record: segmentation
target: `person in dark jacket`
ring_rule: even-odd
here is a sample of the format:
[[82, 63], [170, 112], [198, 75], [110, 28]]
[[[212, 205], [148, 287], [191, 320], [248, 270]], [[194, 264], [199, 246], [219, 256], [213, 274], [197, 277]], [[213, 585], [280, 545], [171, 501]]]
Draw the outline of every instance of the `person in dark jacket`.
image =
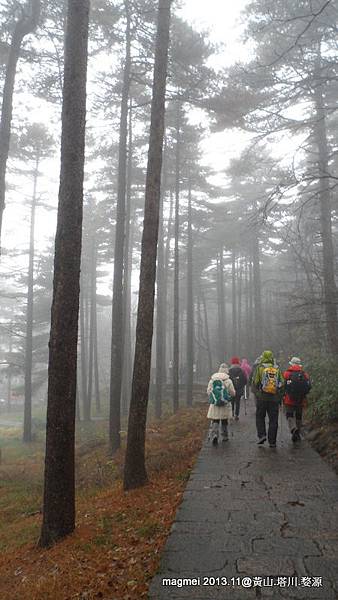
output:
[[251, 372], [248, 380], [248, 384], [254, 397], [256, 406], [257, 406], [257, 397], [258, 391], [254, 385], [254, 381], [257, 370], [262, 358], [260, 354], [255, 360], [253, 364]]
[[244, 388], [247, 382], [247, 377], [244, 371], [240, 366], [240, 361], [239, 357], [231, 357], [231, 365], [229, 369], [229, 376], [233, 383], [236, 393], [235, 398], [232, 398], [232, 412], [235, 417], [236, 422], [239, 418], [240, 408], [240, 401], [244, 391]]
[[269, 419], [268, 436], [268, 440], [270, 448], [275, 448], [278, 428], [278, 423], [279, 407], [281, 399], [281, 393], [283, 389], [284, 381], [282, 374], [278, 366], [275, 362], [272, 351], [264, 351], [261, 357], [261, 360], [256, 369], [253, 379], [257, 401], [256, 406], [256, 423], [258, 439], [258, 444], [263, 445], [267, 439], [265, 418], [267, 413]]
[[302, 413], [306, 402], [306, 396], [309, 392], [311, 388], [311, 384], [309, 376], [303, 369], [301, 360], [297, 357], [294, 357], [290, 360], [288, 369], [284, 372], [285, 386], [284, 404], [286, 417], [291, 435], [292, 442], [296, 442], [301, 440]]

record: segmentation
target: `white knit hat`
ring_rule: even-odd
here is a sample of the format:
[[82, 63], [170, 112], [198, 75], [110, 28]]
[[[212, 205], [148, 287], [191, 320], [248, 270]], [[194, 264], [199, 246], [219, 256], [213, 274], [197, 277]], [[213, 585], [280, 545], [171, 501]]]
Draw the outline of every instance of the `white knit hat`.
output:
[[301, 366], [302, 364], [302, 360], [301, 362], [300, 358], [296, 357], [292, 357], [290, 361], [289, 362], [290, 365], [297, 365]]

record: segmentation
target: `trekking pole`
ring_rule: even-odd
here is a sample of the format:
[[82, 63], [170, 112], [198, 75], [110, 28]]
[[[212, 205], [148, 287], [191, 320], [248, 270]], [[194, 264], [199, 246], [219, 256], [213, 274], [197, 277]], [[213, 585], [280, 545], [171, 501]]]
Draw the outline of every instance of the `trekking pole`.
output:
[[245, 411], [245, 415], [247, 415], [247, 387], [245, 384], [244, 391], [244, 399]]

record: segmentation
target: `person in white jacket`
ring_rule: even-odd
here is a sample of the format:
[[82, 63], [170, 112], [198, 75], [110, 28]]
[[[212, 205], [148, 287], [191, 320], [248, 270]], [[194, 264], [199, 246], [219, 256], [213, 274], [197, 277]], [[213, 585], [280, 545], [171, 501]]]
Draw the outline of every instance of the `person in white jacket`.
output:
[[[225, 442], [228, 440], [228, 419], [231, 418], [232, 412], [232, 407], [231, 402], [226, 402], [224, 406], [217, 406], [214, 404], [210, 403], [207, 418], [212, 421], [211, 432], [211, 437], [213, 445], [218, 445], [219, 425], [221, 422], [221, 440]], [[213, 390], [213, 382], [220, 379], [223, 383], [225, 388], [230, 396], [235, 397], [236, 393], [234, 386], [228, 374], [228, 366], [226, 363], [222, 363], [217, 372], [212, 375], [208, 384], [207, 390], [208, 398]]]

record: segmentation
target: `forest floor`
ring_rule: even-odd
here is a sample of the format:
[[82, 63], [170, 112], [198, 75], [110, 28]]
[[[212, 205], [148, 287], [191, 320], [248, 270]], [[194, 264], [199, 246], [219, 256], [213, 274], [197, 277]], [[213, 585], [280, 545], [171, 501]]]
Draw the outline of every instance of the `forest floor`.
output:
[[2, 452], [0, 473], [0, 600], [109, 600], [135, 600], [147, 597], [148, 584], [158, 569], [162, 549], [168, 535], [193, 465], [201, 447], [207, 425], [205, 403], [191, 409], [182, 409], [175, 415], [151, 424], [148, 429], [147, 460], [149, 483], [143, 488], [124, 493], [122, 487], [123, 449], [112, 458], [108, 456], [105, 435], [107, 425], [104, 421], [93, 423], [92, 428], [79, 431], [77, 442], [77, 525], [75, 533], [48, 550], [39, 549], [37, 544], [41, 523], [41, 509], [44, 443], [40, 440], [24, 447], [20, 441], [18, 428], [1, 428]]
[[334, 470], [338, 475], [338, 422], [334, 422], [326, 425], [319, 425], [308, 423], [306, 426], [306, 437], [311, 445]]

